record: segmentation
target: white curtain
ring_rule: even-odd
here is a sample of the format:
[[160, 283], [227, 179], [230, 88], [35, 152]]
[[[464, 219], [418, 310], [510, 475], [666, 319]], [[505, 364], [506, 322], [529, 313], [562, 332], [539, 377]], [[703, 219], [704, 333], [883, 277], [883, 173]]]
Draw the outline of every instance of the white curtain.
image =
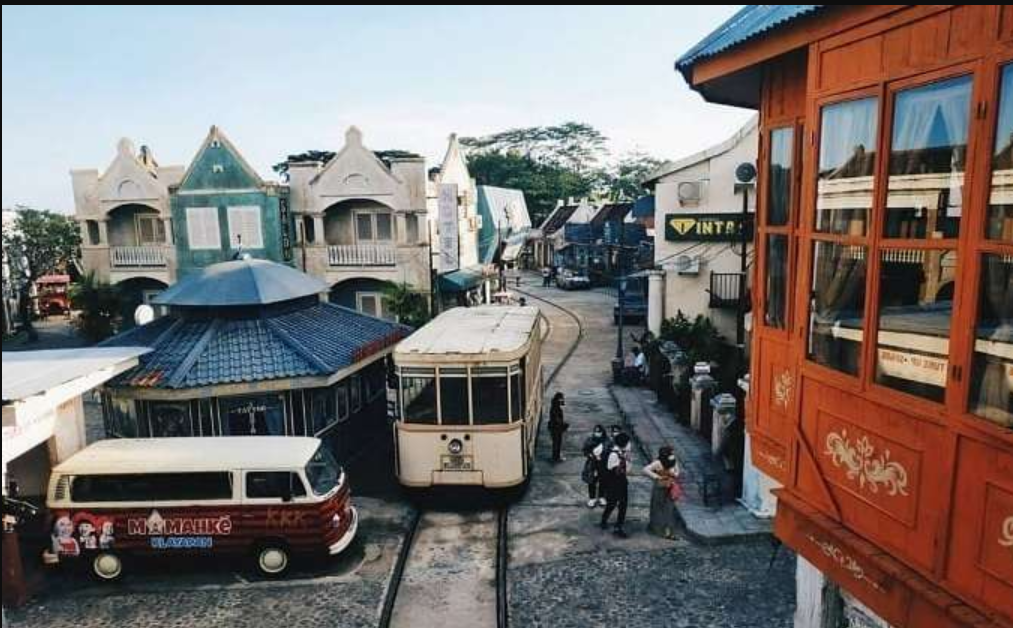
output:
[[[897, 95], [895, 110], [892, 148], [893, 152], [929, 148], [966, 147], [972, 83], [971, 77], [961, 77], [902, 92]], [[936, 124], [937, 117], [941, 119], [945, 133], [940, 133]]]
[[874, 153], [877, 145], [878, 117], [878, 99], [874, 98], [844, 102], [824, 107], [822, 115], [820, 153], [820, 171], [840, 169], [854, 154], [859, 146], [863, 147], [865, 153]]

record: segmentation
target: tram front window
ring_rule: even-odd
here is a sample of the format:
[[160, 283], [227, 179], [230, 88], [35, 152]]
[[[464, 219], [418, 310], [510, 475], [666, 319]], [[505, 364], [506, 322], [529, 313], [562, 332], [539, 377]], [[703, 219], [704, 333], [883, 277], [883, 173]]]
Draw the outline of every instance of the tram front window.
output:
[[508, 409], [508, 383], [507, 370], [503, 368], [484, 367], [472, 369], [472, 391], [474, 424], [479, 425], [501, 424], [509, 422]]
[[410, 423], [432, 425], [437, 424], [436, 381], [433, 371], [429, 369], [405, 369], [400, 379], [401, 383], [402, 401], [404, 409], [403, 414], [404, 421]]
[[525, 405], [525, 379], [523, 370], [511, 369], [510, 381], [511, 389], [511, 408], [512, 420], [516, 421], [524, 419]]
[[440, 393], [441, 425], [468, 425], [470, 421], [468, 407], [468, 389], [467, 370], [463, 368], [440, 368]]

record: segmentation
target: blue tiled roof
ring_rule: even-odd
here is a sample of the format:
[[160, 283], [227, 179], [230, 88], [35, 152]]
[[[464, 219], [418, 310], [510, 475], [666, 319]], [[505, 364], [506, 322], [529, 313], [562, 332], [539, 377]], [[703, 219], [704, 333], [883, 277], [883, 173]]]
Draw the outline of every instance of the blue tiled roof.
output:
[[676, 61], [676, 68], [684, 73], [699, 60], [721, 53], [735, 46], [787, 24], [799, 18], [816, 13], [827, 5], [748, 5], [697, 44]]
[[142, 357], [138, 366], [110, 382], [112, 387], [182, 389], [303, 377], [326, 377], [351, 366], [371, 353], [391, 345], [411, 332], [407, 327], [328, 303], [321, 303], [293, 310], [264, 311], [243, 318], [185, 318], [165, 317], [102, 343], [107, 346], [149, 346], [153, 351]]

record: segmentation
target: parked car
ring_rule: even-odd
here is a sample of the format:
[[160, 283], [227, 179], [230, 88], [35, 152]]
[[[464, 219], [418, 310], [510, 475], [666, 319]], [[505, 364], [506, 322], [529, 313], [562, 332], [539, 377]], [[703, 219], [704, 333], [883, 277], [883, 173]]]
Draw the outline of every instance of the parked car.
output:
[[565, 269], [557, 274], [556, 283], [559, 288], [567, 290], [588, 289], [591, 287], [591, 281], [587, 275], [579, 271]]

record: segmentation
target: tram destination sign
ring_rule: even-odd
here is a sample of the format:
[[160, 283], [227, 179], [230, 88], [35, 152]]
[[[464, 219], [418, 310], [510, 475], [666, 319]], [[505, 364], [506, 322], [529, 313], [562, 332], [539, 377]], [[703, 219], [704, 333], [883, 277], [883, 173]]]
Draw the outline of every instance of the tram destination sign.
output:
[[751, 241], [753, 237], [753, 215], [744, 218], [741, 214], [683, 214], [667, 214], [665, 221], [665, 240], [675, 242], [696, 242], [700, 241], [715, 242], [741, 242], [743, 238]]

